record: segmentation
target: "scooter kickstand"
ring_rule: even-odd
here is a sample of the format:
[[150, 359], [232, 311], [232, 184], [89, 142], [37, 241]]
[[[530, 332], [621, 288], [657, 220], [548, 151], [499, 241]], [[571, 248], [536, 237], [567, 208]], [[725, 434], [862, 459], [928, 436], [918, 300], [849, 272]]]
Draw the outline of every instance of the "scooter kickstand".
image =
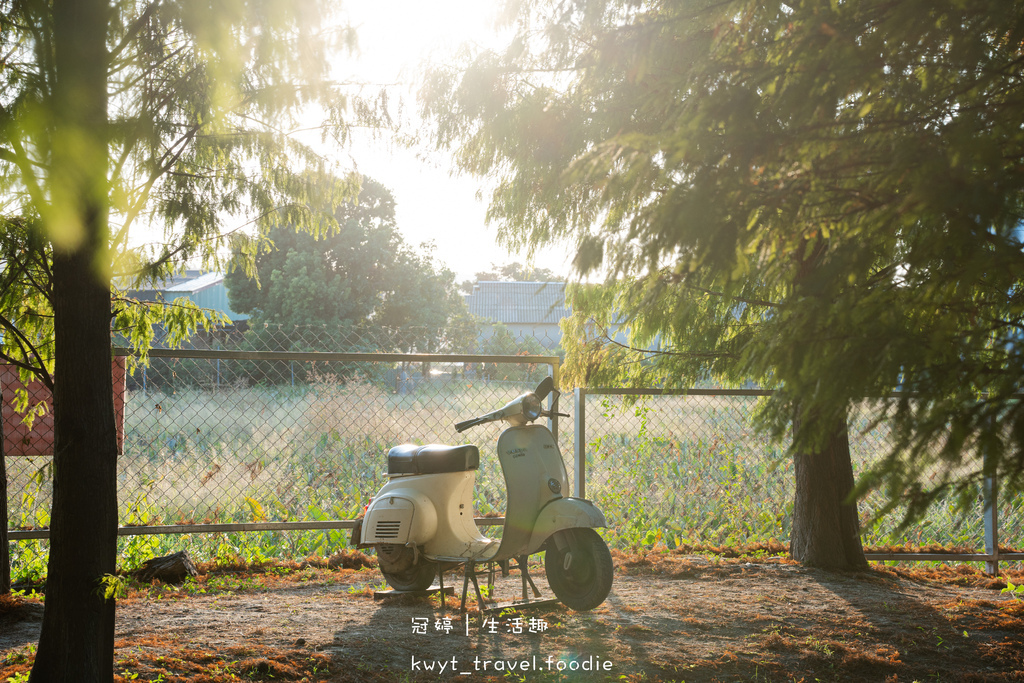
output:
[[525, 602], [529, 600], [527, 593], [527, 583], [532, 590], [535, 598], [540, 598], [541, 594], [529, 573], [528, 568], [528, 555], [516, 557], [518, 566], [520, 570], [522, 579], [522, 600]]
[[469, 581], [472, 579], [480, 611], [482, 614], [484, 610], [484, 600], [478, 583], [478, 579], [475, 570], [475, 562], [466, 562], [464, 572], [464, 583], [460, 610], [464, 613], [466, 612], [466, 603]]

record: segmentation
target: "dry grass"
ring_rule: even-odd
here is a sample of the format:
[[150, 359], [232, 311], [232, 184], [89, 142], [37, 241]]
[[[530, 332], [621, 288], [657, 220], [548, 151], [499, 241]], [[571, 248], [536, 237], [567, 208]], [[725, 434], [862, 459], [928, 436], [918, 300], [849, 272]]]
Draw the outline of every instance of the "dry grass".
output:
[[245, 680], [261, 681], [278, 680], [300, 681], [321, 680], [320, 675], [328, 674], [330, 669], [330, 656], [297, 648], [277, 648], [264, 645], [232, 646], [216, 652], [191, 646], [168, 637], [151, 636], [132, 640], [122, 639], [114, 643], [117, 654], [115, 663], [118, 673], [114, 678], [116, 683], [126, 683], [134, 680], [201, 683], [224, 683]]
[[[664, 552], [615, 553], [617, 577], [612, 598], [593, 612], [578, 614], [561, 609], [503, 614], [498, 619], [506, 627], [515, 616], [543, 616], [551, 627], [531, 641], [511, 636], [469, 638], [459, 635], [418, 638], [408, 636], [410, 615], [460, 618], [450, 597], [443, 612], [438, 601], [415, 598], [372, 602], [368, 596], [381, 577], [358, 554], [226, 571], [208, 571], [196, 585], [205, 592], [168, 591], [168, 587], [139, 590], [120, 604], [132, 635], [118, 639], [116, 663], [119, 680], [180, 681], [296, 680], [333, 682], [441, 680], [436, 676], [409, 671], [408, 651], [434, 656], [523, 657], [525, 653], [596, 653], [615, 662], [614, 672], [580, 680], [637, 681], [904, 681], [923, 680], [1013, 681], [1024, 671], [1024, 603], [1006, 598], [979, 572], [956, 568], [880, 568], [858, 574], [812, 571], [781, 559], [728, 558]], [[9, 652], [0, 667], [0, 681], [29, 669], [32, 652]], [[475, 674], [458, 678], [473, 681], [508, 681], [504, 676]], [[217, 615], [219, 627], [194, 614]], [[526, 680], [578, 680], [541, 675]]]

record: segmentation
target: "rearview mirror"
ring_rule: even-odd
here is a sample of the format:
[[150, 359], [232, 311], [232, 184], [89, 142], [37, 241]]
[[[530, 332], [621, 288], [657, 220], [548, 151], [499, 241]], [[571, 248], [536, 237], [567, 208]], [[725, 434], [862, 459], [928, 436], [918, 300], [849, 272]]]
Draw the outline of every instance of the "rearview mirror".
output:
[[539, 399], [543, 401], [554, 388], [553, 377], [548, 376], [543, 379], [534, 392]]

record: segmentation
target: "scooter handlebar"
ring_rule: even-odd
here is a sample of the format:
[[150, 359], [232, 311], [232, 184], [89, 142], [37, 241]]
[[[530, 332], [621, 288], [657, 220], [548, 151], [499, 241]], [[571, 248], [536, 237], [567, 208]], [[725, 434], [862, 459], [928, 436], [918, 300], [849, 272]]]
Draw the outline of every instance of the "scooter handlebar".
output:
[[472, 419], [456, 423], [455, 428], [456, 432], [460, 433], [476, 425], [481, 424], [486, 421], [479, 418], [474, 418]]
[[460, 433], [474, 426], [502, 419], [505, 415], [505, 408], [490, 413], [457, 423], [455, 426], [456, 431]]
[[[485, 415], [456, 423], [455, 428], [456, 432], [460, 433], [472, 427], [482, 424], [503, 419], [507, 419], [515, 424], [524, 424], [532, 421], [541, 416], [563, 415], [557, 412], [557, 404], [558, 392], [553, 390], [553, 382], [551, 377], [545, 377], [539, 386], [536, 392], [529, 392], [518, 397], [502, 408]], [[541, 401], [553, 392], [554, 396], [554, 411], [544, 411], [541, 407]]]

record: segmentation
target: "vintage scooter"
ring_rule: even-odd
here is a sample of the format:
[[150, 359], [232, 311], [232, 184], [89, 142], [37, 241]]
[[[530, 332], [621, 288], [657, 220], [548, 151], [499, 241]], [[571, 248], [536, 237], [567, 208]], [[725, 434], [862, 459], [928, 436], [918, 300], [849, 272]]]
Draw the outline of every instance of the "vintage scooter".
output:
[[[389, 480], [373, 498], [353, 534], [353, 543], [362, 548], [374, 546], [383, 576], [394, 589], [411, 591], [428, 589], [440, 569], [463, 563], [476, 585], [475, 564], [496, 562], [507, 571], [509, 559], [515, 558], [523, 574], [523, 600], [528, 581], [537, 594], [525, 561], [533, 554], [545, 550], [545, 570], [551, 590], [562, 603], [577, 611], [591, 610], [603, 602], [611, 589], [613, 570], [610, 551], [594, 528], [606, 526], [604, 515], [589, 501], [568, 496], [567, 473], [554, 437], [548, 428], [532, 421], [557, 414], [557, 393], [549, 376], [532, 392], [523, 394], [499, 410], [455, 424], [457, 433], [478, 425], [501, 420], [510, 424], [498, 438], [497, 451], [506, 484], [507, 507], [500, 541], [483, 536], [475, 523], [473, 494], [480, 453], [476, 445], [402, 445], [391, 448], [387, 458]], [[551, 410], [544, 410], [542, 400], [552, 395]]]

